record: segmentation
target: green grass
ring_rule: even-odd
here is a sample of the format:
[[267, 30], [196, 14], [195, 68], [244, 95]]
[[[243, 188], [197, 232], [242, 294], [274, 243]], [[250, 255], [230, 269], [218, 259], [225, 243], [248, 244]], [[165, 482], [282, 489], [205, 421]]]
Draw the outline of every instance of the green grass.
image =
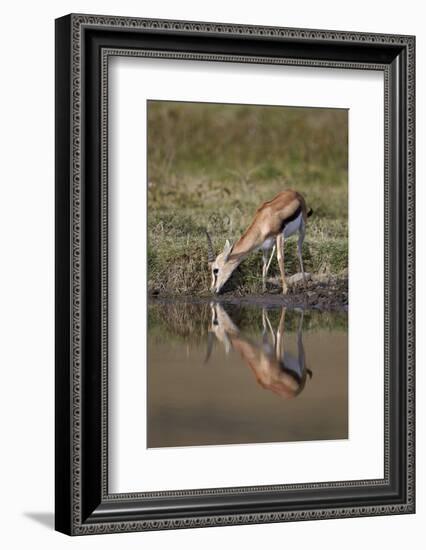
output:
[[[208, 292], [210, 277], [207, 264], [205, 227], [212, 235], [217, 253], [221, 250], [226, 239], [236, 240], [249, 225], [258, 206], [284, 189], [292, 188], [301, 192], [314, 213], [309, 219], [303, 253], [306, 272], [338, 274], [348, 265], [347, 112], [343, 110], [218, 105], [163, 102], [150, 102], [148, 112], [148, 241], [149, 291], [170, 294], [203, 294]], [[260, 292], [261, 252], [249, 256], [240, 267], [234, 286], [238, 293]], [[296, 254], [296, 241], [293, 236], [286, 244], [285, 253], [286, 273], [291, 274], [299, 270]], [[271, 266], [270, 277], [279, 274], [275, 261]]]

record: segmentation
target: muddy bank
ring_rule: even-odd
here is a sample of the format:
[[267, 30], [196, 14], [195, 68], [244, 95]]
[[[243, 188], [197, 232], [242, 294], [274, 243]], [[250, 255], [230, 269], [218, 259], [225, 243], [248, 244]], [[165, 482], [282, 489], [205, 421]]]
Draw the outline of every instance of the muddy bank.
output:
[[245, 294], [237, 292], [225, 292], [220, 295], [207, 294], [194, 296], [186, 295], [173, 296], [159, 293], [150, 293], [149, 298], [159, 302], [180, 301], [186, 303], [203, 303], [212, 301], [238, 305], [254, 305], [271, 308], [282, 307], [339, 311], [348, 311], [348, 278], [344, 276], [332, 276], [319, 275], [310, 277], [305, 283], [297, 278], [289, 281], [288, 293], [284, 296], [280, 290], [278, 280], [268, 280], [268, 288], [265, 293], [257, 294]]
[[339, 309], [347, 311], [348, 307], [348, 281], [336, 278], [325, 283], [317, 280], [311, 280], [306, 283], [306, 288], [301, 284], [289, 288], [289, 293], [287, 297], [293, 306], [299, 305], [306, 308], [311, 308], [339, 310]]

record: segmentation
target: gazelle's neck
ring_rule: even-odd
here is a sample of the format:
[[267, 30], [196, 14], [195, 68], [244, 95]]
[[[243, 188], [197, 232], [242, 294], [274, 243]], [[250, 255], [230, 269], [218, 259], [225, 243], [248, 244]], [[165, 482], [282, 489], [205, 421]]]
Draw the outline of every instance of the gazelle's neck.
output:
[[261, 240], [260, 235], [253, 231], [249, 228], [240, 238], [235, 244], [231, 254], [230, 259], [238, 262], [238, 264], [242, 262], [248, 254], [257, 248], [262, 244]]

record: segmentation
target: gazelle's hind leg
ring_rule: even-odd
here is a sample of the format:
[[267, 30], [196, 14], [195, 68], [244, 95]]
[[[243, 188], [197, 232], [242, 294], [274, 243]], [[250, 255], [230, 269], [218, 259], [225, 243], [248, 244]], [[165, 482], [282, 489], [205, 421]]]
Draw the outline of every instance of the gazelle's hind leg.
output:
[[305, 351], [303, 343], [303, 329], [304, 311], [302, 308], [297, 334], [298, 358], [299, 364], [301, 368], [302, 372], [306, 372], [310, 379], [312, 378], [312, 371], [306, 365]]
[[303, 220], [299, 228], [299, 235], [297, 249], [298, 253], [297, 251], [298, 256], [304, 284], [306, 285], [306, 279], [303, 262], [302, 252], [302, 248], [305, 236], [305, 226]]
[[282, 294], [286, 294], [288, 289], [285, 278], [284, 257], [284, 236], [281, 232], [276, 238], [277, 252], [277, 257], [281, 275], [282, 283]]
[[266, 292], [266, 278], [275, 252], [276, 246], [274, 243], [271, 254], [268, 261], [268, 254], [266, 249], [263, 249], [262, 254], [263, 261], [262, 272], [262, 286], [263, 292]]

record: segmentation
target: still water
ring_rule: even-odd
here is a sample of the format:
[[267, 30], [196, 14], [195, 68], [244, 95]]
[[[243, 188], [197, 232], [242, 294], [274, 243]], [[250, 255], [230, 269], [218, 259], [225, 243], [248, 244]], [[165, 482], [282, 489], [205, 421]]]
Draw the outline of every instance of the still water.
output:
[[264, 308], [261, 304], [246, 306], [217, 303], [151, 302], [148, 311], [147, 428], [147, 447], [167, 447], [343, 439], [348, 438], [348, 346], [346, 313], [293, 310], [282, 308]]

